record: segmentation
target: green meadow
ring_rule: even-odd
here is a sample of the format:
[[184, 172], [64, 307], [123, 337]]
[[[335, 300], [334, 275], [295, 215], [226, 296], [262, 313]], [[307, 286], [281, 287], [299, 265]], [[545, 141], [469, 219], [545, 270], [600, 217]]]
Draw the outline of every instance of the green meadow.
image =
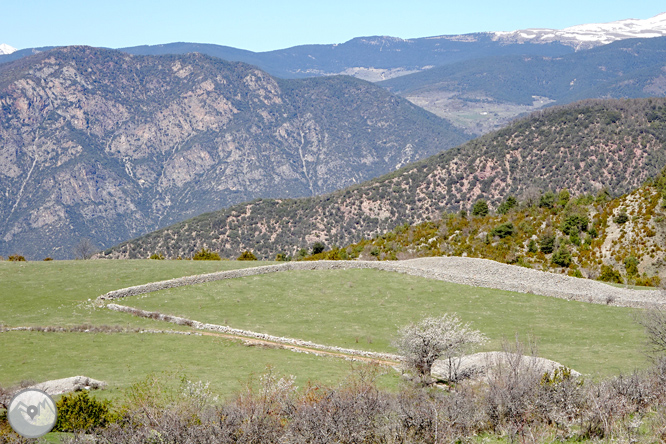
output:
[[540, 356], [555, 360], [586, 374], [596, 377], [625, 373], [649, 365], [643, 353], [644, 333], [634, 320], [637, 310], [571, 301], [549, 297], [461, 285], [371, 269], [292, 271], [208, 283], [196, 286], [176, 288], [125, 299], [123, 304], [163, 313], [183, 316], [199, 321], [226, 325], [242, 329], [309, 340], [323, 344], [377, 351], [392, 351], [391, 342], [399, 327], [429, 316], [453, 312], [491, 339], [482, 350], [501, 350], [503, 342], [515, 340], [516, 334], [523, 342], [531, 338], [536, 341]]
[[[10, 386], [25, 380], [40, 382], [46, 380], [82, 375], [109, 382], [109, 389], [98, 396], [116, 398], [120, 390], [150, 374], [176, 372], [190, 379], [210, 382], [212, 389], [224, 396], [240, 390], [245, 384], [265, 373], [269, 365], [277, 375], [296, 375], [296, 384], [302, 387], [310, 381], [333, 384], [343, 380], [352, 369], [362, 365], [344, 360], [257, 346], [246, 346], [237, 341], [207, 336], [132, 332], [136, 328], [167, 330], [192, 330], [183, 327], [93, 307], [89, 300], [114, 289], [188, 275], [270, 264], [266, 262], [208, 261], [153, 261], [149, 260], [115, 261], [0, 262], [0, 325], [5, 327], [36, 326], [121, 326], [131, 330], [127, 333], [41, 332], [12, 331], [0, 333], [0, 386]], [[383, 386], [395, 386], [397, 378], [392, 374], [382, 377]]]
[[[118, 301], [125, 305], [188, 317], [195, 320], [344, 347], [392, 352], [391, 342], [399, 327], [427, 316], [454, 312], [490, 338], [481, 350], [500, 350], [504, 341], [532, 338], [537, 342], [539, 355], [562, 363], [594, 378], [625, 373], [649, 365], [643, 352], [644, 331], [632, 320], [637, 310], [574, 302], [492, 289], [477, 288], [382, 271], [358, 270], [292, 271], [215, 282], [160, 291]], [[104, 396], [114, 397], [115, 392], [150, 374], [165, 371], [178, 372], [193, 380], [209, 381], [217, 393], [227, 395], [239, 390], [252, 375], [261, 375], [269, 365], [280, 375], [295, 375], [299, 387], [310, 381], [334, 383], [343, 379], [354, 365], [344, 360], [264, 347], [246, 346], [237, 341], [208, 336], [127, 332], [121, 333], [80, 333], [0, 332], [0, 385], [7, 386], [26, 380], [38, 381], [80, 375], [108, 381], [111, 387]], [[169, 330], [185, 330], [189, 328], [92, 307], [89, 301], [113, 289], [187, 275], [268, 264], [263, 262], [209, 261], [63, 261], [18, 263], [0, 262], [0, 322], [4, 327], [102, 325]], [[392, 374], [383, 376], [381, 385], [396, 386], [399, 376]]]

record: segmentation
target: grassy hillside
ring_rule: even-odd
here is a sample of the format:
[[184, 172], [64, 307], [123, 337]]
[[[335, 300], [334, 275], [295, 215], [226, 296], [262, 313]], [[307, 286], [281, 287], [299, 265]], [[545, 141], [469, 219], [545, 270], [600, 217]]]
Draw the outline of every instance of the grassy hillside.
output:
[[248, 248], [260, 257], [273, 259], [281, 252], [291, 255], [320, 241], [328, 245], [347, 245], [391, 230], [400, 225], [440, 219], [443, 213], [468, 208], [478, 199], [484, 198], [495, 208], [509, 195], [520, 197], [549, 190], [568, 189], [571, 194], [595, 193], [606, 186], [613, 196], [629, 192], [657, 174], [666, 164], [666, 99], [639, 99], [635, 100], [583, 102], [534, 114], [500, 130], [373, 180], [323, 196], [302, 199], [258, 200], [200, 216], [121, 244], [105, 252], [106, 257], [145, 258], [158, 251], [169, 257], [188, 256], [203, 246], [218, 251], [224, 256], [234, 258]]

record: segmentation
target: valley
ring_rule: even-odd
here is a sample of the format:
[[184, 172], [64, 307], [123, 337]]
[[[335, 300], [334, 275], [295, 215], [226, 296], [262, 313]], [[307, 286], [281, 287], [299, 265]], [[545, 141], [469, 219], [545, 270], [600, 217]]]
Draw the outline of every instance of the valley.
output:
[[[10, 400], [23, 389], [41, 387], [55, 398], [55, 428], [38, 442], [291, 444], [368, 443], [662, 442], [666, 435], [666, 12], [652, 17], [547, 29], [532, 28], [403, 39], [389, 36], [357, 37], [340, 44], [303, 45], [261, 52], [208, 43], [155, 43], [113, 49], [81, 45], [25, 48], [0, 47], [0, 443], [25, 443], [13, 421], [39, 415], [37, 405], [11, 412]], [[75, 391], [55, 391], [53, 380], [77, 376], [98, 381]], [[221, 31], [241, 20], [227, 4], [215, 23]]]

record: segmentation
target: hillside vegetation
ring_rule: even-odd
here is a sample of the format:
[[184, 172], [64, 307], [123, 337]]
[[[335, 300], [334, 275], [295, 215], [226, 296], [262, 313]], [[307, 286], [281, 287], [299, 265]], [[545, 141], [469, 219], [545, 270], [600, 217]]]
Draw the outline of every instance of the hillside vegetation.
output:
[[[605, 189], [615, 196], [629, 192], [656, 175], [666, 164], [666, 99], [637, 99], [583, 102], [536, 113], [505, 128], [368, 182], [322, 196], [300, 199], [258, 200], [194, 218], [121, 244], [105, 252], [104, 257], [146, 258], [157, 252], [169, 257], [189, 257], [202, 247], [220, 252], [223, 257], [236, 258], [243, 250], [251, 250], [259, 257], [274, 259], [278, 253], [295, 256], [302, 248], [309, 250], [317, 241], [330, 246], [343, 246], [393, 230], [397, 226], [441, 219], [443, 214], [470, 208], [477, 199], [485, 199], [494, 209], [511, 194], [524, 201], [526, 196], [542, 194], [546, 191], [567, 189], [572, 197]], [[553, 215], [552, 223], [559, 226], [561, 216]]]
[[571, 196], [566, 188], [558, 193], [549, 191], [539, 196], [534, 194], [521, 203], [513, 196], [509, 196], [492, 212], [484, 200], [477, 201], [470, 210], [446, 214], [440, 219], [414, 225], [404, 224], [385, 234], [347, 246], [307, 256], [306, 260], [355, 258], [389, 260], [448, 255], [476, 257], [522, 266], [611, 282], [643, 286], [658, 286], [666, 276], [665, 248], [666, 240], [666, 169], [659, 176], [644, 186], [618, 198], [611, 199], [605, 189], [594, 195]]

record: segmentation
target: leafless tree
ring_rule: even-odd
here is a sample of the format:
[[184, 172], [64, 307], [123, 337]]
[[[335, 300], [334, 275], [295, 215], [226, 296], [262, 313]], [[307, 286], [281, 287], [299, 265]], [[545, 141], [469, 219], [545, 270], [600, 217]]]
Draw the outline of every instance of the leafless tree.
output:
[[663, 356], [666, 352], [666, 310], [662, 308], [653, 308], [647, 310], [638, 318], [638, 322], [645, 328], [648, 343], [650, 350], [656, 357]]
[[486, 337], [477, 330], [473, 330], [469, 324], [462, 323], [455, 314], [446, 314], [440, 317], [429, 317], [416, 324], [412, 324], [401, 329], [394, 344], [400, 353], [404, 357], [406, 366], [415, 371], [425, 384], [429, 382], [432, 366], [436, 360], [441, 358], [449, 360], [449, 369], [455, 368], [452, 361], [467, 352], [473, 346], [485, 342]]
[[528, 207], [532, 207], [538, 204], [541, 193], [538, 188], [534, 187], [530, 187], [525, 189], [522, 194], [520, 199], [523, 204]]
[[83, 238], [78, 242], [74, 248], [75, 258], [86, 260], [91, 258], [98, 250], [93, 243], [90, 238]]

